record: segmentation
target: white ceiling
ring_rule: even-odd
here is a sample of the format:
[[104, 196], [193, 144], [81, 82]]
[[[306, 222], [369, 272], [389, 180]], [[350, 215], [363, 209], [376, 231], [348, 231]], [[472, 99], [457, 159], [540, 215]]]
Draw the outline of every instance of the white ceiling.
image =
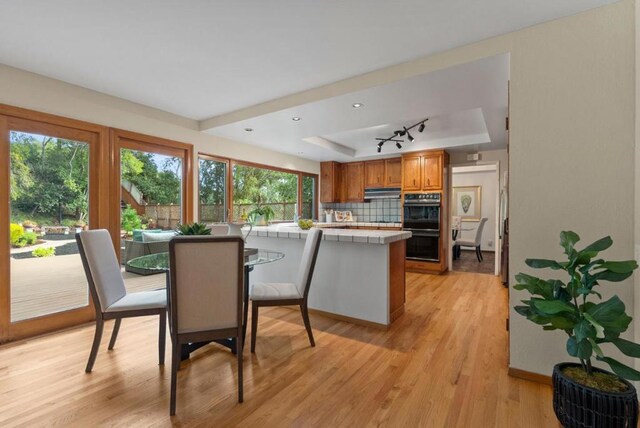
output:
[[199, 0], [184, 1], [166, 0], [3, 0], [0, 4], [0, 62], [197, 120], [208, 118], [339, 80], [613, 2], [609, 0], [540, 0], [532, 1], [496, 0], [393, 0], [269, 0], [221, 1]]
[[[473, 151], [506, 148], [505, 118], [507, 114], [509, 67], [509, 54], [504, 54], [372, 88], [310, 103], [213, 128], [207, 131], [212, 134], [255, 145], [320, 161], [329, 160], [348, 161], [394, 155], [404, 152], [436, 148]], [[416, 141], [403, 143], [401, 151], [392, 143], [386, 143], [379, 155], [376, 150], [376, 138], [386, 138], [404, 126], [408, 127], [427, 118], [425, 132], [410, 131]], [[351, 106], [355, 103], [364, 103], [363, 107], [355, 109]], [[293, 121], [292, 117], [300, 117], [301, 121]], [[252, 128], [253, 132], [247, 132], [244, 128]]]

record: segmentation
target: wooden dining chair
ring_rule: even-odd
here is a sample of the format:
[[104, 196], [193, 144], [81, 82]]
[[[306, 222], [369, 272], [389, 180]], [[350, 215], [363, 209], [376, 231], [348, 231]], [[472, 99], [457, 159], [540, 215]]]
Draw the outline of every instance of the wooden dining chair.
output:
[[114, 348], [122, 318], [159, 315], [159, 335], [158, 348], [160, 365], [164, 365], [166, 326], [166, 293], [165, 289], [132, 293], [127, 292], [109, 232], [103, 229], [95, 230], [82, 231], [76, 234], [76, 239], [96, 314], [96, 328], [92, 347], [85, 371], [90, 373], [94, 365], [102, 336], [104, 325], [104, 321], [114, 319], [115, 323], [108, 347], [109, 351]]
[[170, 240], [170, 281], [168, 286], [169, 302], [169, 324], [172, 343], [171, 391], [170, 414], [175, 416], [176, 404], [177, 372], [180, 366], [182, 345], [234, 337], [236, 341], [238, 372], [238, 401], [243, 402], [242, 341], [242, 310], [244, 295], [244, 242], [240, 237], [182, 236]]
[[251, 352], [255, 352], [259, 309], [262, 306], [288, 306], [295, 305], [300, 306], [303, 320], [311, 346], [315, 346], [314, 340], [309, 318], [307, 300], [322, 236], [322, 229], [312, 228], [308, 232], [296, 281], [295, 283], [256, 283], [252, 285], [250, 292], [250, 298], [252, 302], [252, 311]]

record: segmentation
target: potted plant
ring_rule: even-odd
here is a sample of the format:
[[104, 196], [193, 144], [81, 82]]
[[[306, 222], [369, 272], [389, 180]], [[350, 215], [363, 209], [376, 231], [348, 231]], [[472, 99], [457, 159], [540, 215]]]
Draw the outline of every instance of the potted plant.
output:
[[25, 220], [22, 224], [22, 228], [23, 227], [25, 232], [33, 232], [37, 225], [35, 222], [29, 220]]
[[[514, 308], [518, 313], [547, 330], [562, 330], [568, 335], [566, 348], [569, 355], [578, 359], [579, 363], [562, 363], [555, 366], [553, 371], [554, 405], [555, 414], [564, 427], [636, 427], [638, 418], [638, 403], [636, 390], [629, 380], [640, 380], [640, 372], [606, 355], [603, 345], [612, 344], [624, 354], [634, 358], [640, 358], [640, 345], [621, 338], [620, 334], [627, 330], [632, 318], [625, 313], [625, 304], [616, 296], [595, 304], [594, 299], [603, 300], [597, 288], [603, 281], [618, 282], [629, 278], [638, 266], [635, 260], [623, 261], [607, 261], [597, 257], [599, 253], [611, 247], [613, 240], [607, 236], [579, 250], [574, 247], [580, 238], [573, 231], [563, 231], [560, 235], [560, 243], [567, 257], [566, 262], [543, 259], [526, 259], [528, 267], [539, 269], [544, 268], [566, 272], [566, 279], [543, 279], [520, 272], [516, 277], [515, 290], [525, 290], [533, 296]], [[610, 366], [613, 373], [591, 366], [594, 359]]]
[[178, 235], [211, 235], [211, 229], [207, 227], [207, 224], [194, 222], [190, 224], [182, 224], [177, 226], [176, 233]]
[[269, 206], [259, 206], [249, 212], [248, 217], [249, 222], [253, 225], [264, 226], [268, 225], [269, 221], [275, 216], [273, 209]]
[[86, 224], [85, 222], [81, 220], [77, 220], [74, 224], [73, 226], [75, 229], [75, 233], [80, 233], [85, 228]]

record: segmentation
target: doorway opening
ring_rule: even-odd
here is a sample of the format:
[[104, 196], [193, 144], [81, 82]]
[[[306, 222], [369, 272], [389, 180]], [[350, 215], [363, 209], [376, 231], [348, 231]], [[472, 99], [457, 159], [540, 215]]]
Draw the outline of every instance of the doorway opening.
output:
[[498, 161], [485, 164], [453, 166], [451, 170], [451, 229], [452, 237], [449, 257], [451, 258], [450, 266], [452, 271], [480, 273], [494, 275], [499, 275], [501, 268], [501, 225], [504, 219], [501, 207], [501, 195], [502, 187], [500, 177], [500, 165]]

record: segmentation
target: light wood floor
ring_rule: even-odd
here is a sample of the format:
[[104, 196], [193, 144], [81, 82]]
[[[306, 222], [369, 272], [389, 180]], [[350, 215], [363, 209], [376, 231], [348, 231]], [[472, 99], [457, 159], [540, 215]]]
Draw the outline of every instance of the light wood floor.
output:
[[177, 417], [169, 418], [169, 356], [165, 367], [157, 366], [157, 322], [153, 319], [124, 320], [115, 350], [106, 350], [112, 323], [108, 323], [93, 374], [83, 373], [92, 338], [92, 325], [0, 347], [0, 426], [172, 426], [244, 426], [251, 427], [296, 426], [350, 427], [371, 426], [408, 427], [537, 427], [558, 426], [552, 412], [550, 387], [507, 376], [506, 291], [495, 276], [454, 273], [443, 276], [408, 274], [406, 313], [387, 332], [311, 315], [317, 346], [310, 349], [299, 312], [280, 308], [261, 311], [256, 355], [245, 350], [245, 403], [237, 404], [235, 358], [215, 344], [197, 351], [179, 372]]

